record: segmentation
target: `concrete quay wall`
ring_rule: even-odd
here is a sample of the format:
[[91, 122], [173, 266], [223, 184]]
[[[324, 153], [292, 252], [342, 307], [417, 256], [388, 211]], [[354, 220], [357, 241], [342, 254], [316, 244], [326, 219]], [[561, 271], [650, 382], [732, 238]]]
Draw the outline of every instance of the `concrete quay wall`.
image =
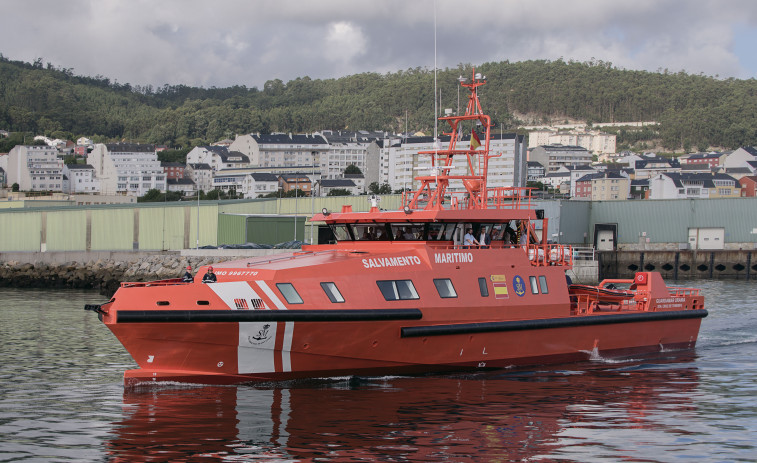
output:
[[749, 250], [717, 250], [709, 251], [697, 250], [645, 250], [643, 251], [607, 251], [597, 252], [600, 279], [611, 278], [633, 278], [636, 271], [657, 271], [667, 280], [728, 279], [737, 279], [757, 281], [757, 251]]

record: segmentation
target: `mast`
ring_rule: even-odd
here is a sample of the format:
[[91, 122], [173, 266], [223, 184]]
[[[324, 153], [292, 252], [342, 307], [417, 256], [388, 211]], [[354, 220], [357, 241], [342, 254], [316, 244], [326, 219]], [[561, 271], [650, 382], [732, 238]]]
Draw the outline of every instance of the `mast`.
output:
[[[432, 151], [420, 151], [418, 155], [427, 155], [431, 157], [431, 170], [430, 175], [414, 177], [420, 183], [420, 187], [414, 194], [408, 205], [412, 209], [419, 209], [422, 201], [427, 201], [423, 208], [427, 210], [440, 210], [444, 208], [445, 196], [451, 180], [460, 180], [466, 192], [466, 197], [461, 206], [468, 209], [487, 209], [487, 192], [486, 181], [488, 169], [488, 162], [490, 158], [491, 118], [484, 114], [477, 93], [478, 87], [486, 84], [486, 78], [476, 73], [474, 67], [470, 83], [460, 81], [460, 85], [468, 89], [470, 93], [464, 115], [439, 117], [439, 121], [447, 122], [450, 131], [442, 134], [451, 137], [447, 149], [436, 149]], [[470, 135], [471, 145], [468, 149], [458, 149], [457, 144], [463, 131], [463, 124], [466, 120], [473, 122]], [[467, 172], [463, 175], [451, 175], [451, 170], [456, 167], [463, 162], [467, 164]], [[479, 133], [476, 129], [484, 131]], [[480, 146], [475, 145], [480, 141]], [[458, 162], [457, 166], [452, 161]]]

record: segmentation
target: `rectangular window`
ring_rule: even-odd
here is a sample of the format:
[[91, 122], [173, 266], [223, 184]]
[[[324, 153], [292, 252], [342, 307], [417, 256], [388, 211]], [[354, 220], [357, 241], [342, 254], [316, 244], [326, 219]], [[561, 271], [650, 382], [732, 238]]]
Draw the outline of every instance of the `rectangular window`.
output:
[[546, 276], [539, 276], [539, 281], [541, 288], [541, 293], [544, 294], [548, 294], [548, 288], [547, 283]]
[[457, 296], [456, 292], [452, 283], [450, 279], [433, 279], [434, 283], [439, 294], [443, 298], [456, 298]]
[[302, 304], [303, 301], [291, 283], [277, 283], [276, 285], [280, 292], [289, 304]]
[[387, 301], [398, 300], [404, 300], [419, 299], [418, 293], [417, 293], [411, 280], [385, 280], [376, 282], [382, 294]]
[[532, 294], [537, 294], [539, 293], [539, 289], [536, 276], [529, 276], [530, 286]]
[[488, 287], [487, 285], [486, 278], [482, 277], [480, 277], [479, 279], [478, 277], [478, 281], [480, 292], [482, 297], [488, 297], [489, 295]]
[[336, 286], [334, 282], [322, 282], [320, 284], [322, 288], [332, 303], [341, 303], [346, 302]]

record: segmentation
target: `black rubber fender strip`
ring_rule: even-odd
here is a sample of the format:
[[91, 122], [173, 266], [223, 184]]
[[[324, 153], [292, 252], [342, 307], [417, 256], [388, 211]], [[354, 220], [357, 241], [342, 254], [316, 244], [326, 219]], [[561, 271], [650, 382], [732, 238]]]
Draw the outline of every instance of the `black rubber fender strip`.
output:
[[201, 322], [205, 323], [228, 322], [261, 322], [265, 321], [278, 322], [333, 322], [366, 321], [417, 320], [422, 319], [422, 313], [420, 309], [371, 309], [361, 310], [354, 310], [118, 310], [116, 319], [117, 323], [174, 323]]
[[704, 308], [695, 310], [688, 310], [657, 312], [649, 312], [625, 314], [591, 315], [551, 319], [523, 320], [500, 322], [488, 322], [461, 324], [452, 324], [405, 327], [401, 328], [401, 338], [411, 337], [467, 334], [548, 329], [613, 324], [645, 322], [699, 318], [705, 318], [709, 313]]

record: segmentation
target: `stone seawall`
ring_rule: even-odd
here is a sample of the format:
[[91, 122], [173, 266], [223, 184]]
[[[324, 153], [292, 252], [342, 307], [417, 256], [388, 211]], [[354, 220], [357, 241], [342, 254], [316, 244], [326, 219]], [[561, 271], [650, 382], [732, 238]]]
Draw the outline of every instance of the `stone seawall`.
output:
[[144, 252], [92, 253], [0, 253], [0, 287], [31, 288], [29, 287], [54, 288], [94, 289], [107, 296], [112, 295], [123, 281], [148, 281], [181, 277], [189, 264], [193, 269], [193, 275], [200, 266], [247, 257], [255, 257], [283, 252], [289, 252], [293, 250], [276, 250], [276, 252], [262, 252], [270, 250], [258, 250], [254, 252], [234, 250], [190, 250], [179, 252], [162, 252], [148, 253]]

